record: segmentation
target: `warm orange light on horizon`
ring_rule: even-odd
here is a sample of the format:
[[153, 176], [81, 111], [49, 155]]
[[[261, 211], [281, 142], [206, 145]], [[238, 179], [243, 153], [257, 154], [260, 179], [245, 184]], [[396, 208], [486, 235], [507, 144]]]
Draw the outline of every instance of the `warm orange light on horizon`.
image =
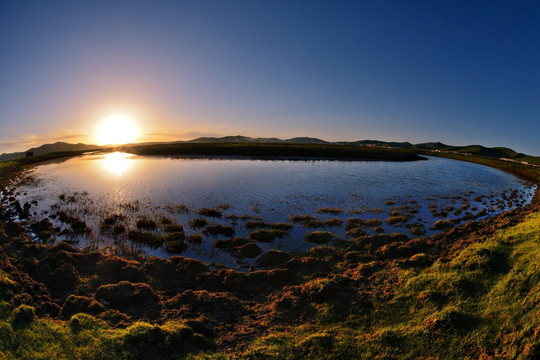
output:
[[113, 114], [107, 116], [99, 126], [96, 133], [96, 141], [98, 145], [118, 145], [135, 142], [140, 135], [134, 119], [130, 116], [125, 114]]

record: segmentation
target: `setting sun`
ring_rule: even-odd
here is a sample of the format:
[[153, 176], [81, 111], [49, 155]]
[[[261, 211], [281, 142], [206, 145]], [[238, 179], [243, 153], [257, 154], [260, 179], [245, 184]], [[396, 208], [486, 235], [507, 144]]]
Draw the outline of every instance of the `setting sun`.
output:
[[106, 117], [99, 126], [96, 135], [96, 140], [99, 145], [119, 145], [133, 142], [139, 137], [139, 132], [133, 118], [128, 115], [122, 114], [114, 114]]

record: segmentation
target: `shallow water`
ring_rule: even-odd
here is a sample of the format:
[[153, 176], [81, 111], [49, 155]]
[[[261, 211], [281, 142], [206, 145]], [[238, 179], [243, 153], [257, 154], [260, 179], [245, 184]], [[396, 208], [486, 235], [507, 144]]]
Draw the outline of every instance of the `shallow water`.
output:
[[[233, 215], [245, 215], [271, 222], [290, 222], [289, 215], [314, 215], [321, 219], [359, 217], [365, 219], [382, 219], [385, 233], [402, 232], [412, 236], [405, 224], [389, 225], [385, 222], [392, 212], [408, 213], [408, 223], [422, 224], [429, 234], [434, 231], [430, 229], [437, 219], [461, 219], [466, 214], [488, 216], [529, 202], [534, 192], [533, 188], [515, 177], [501, 171], [475, 164], [440, 158], [430, 158], [426, 161], [398, 162], [332, 161], [327, 160], [307, 161], [149, 157], [120, 153], [90, 154], [61, 161], [54, 161], [36, 167], [13, 184], [16, 199], [22, 204], [32, 204], [29, 222], [37, 221], [63, 210], [82, 219], [92, 228], [92, 234], [84, 236], [56, 235], [56, 239], [76, 241], [81, 247], [88, 246], [118, 248], [120, 243], [131, 251], [143, 251], [151, 255], [168, 256], [164, 250], [143, 247], [100, 232], [100, 224], [105, 217], [115, 213], [126, 217], [125, 224], [128, 229], [134, 228], [136, 220], [144, 216], [159, 221], [164, 216], [183, 225], [187, 235], [202, 231], [189, 229], [188, 221], [198, 217], [196, 210], [203, 207], [214, 208], [222, 205], [222, 218], [208, 218], [209, 222], [235, 226], [236, 236], [247, 236], [251, 230], [246, 229], [243, 220], [227, 218]], [[271, 243], [258, 243], [263, 250], [279, 248], [288, 251], [302, 251], [315, 245], [304, 241], [305, 233], [316, 230], [328, 230], [344, 238], [348, 237], [343, 222], [342, 226], [310, 229], [296, 223], [288, 235]], [[205, 236], [201, 246], [189, 246], [183, 255], [232, 266], [236, 262], [230, 255], [212, 246], [214, 240], [221, 237]], [[343, 211], [337, 214], [320, 213], [316, 211], [325, 206]], [[66, 225], [53, 218], [53, 223], [61, 230]], [[441, 211], [447, 206], [447, 213], [432, 215], [434, 210]], [[9, 203], [9, 195], [3, 194], [4, 203]], [[178, 205], [185, 205], [187, 212], [182, 212]], [[374, 229], [367, 227], [367, 234], [374, 234]]]

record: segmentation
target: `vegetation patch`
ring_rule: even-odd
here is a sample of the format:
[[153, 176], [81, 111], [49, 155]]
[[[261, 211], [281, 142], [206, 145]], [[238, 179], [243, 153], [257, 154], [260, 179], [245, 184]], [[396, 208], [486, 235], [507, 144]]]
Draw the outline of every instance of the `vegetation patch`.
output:
[[157, 225], [155, 221], [151, 219], [143, 218], [138, 220], [137, 219], [136, 226], [139, 230], [153, 230], [157, 229]]
[[151, 232], [144, 232], [137, 230], [130, 230], [128, 233], [128, 238], [133, 242], [145, 245], [152, 247], [159, 247], [163, 245], [164, 240], [161, 236]]
[[229, 236], [233, 236], [235, 232], [234, 228], [230, 226], [226, 226], [219, 224], [211, 224], [204, 229], [203, 232], [206, 235], [210, 235], [214, 236], [218, 235]]
[[409, 217], [400, 215], [394, 215], [396, 216], [391, 216], [386, 219], [386, 223], [390, 225], [394, 225], [403, 224], [407, 223], [409, 221]]
[[196, 218], [191, 220], [190, 219], [189, 224], [190, 228], [195, 229], [199, 229], [205, 227], [208, 223], [208, 221], [206, 219], [202, 218]]
[[338, 214], [343, 213], [343, 210], [338, 208], [324, 207], [323, 208], [319, 208], [317, 211], [318, 213], [331, 214]]
[[335, 235], [329, 232], [325, 231], [317, 231], [306, 234], [305, 239], [306, 241], [318, 244], [323, 244], [327, 243], [331, 241], [335, 238]]
[[196, 211], [198, 215], [209, 217], [217, 218], [221, 218], [222, 216], [222, 211], [217, 209], [212, 208], [208, 208], [202, 207], [204, 208], [201, 208]]
[[248, 237], [251, 239], [262, 242], [270, 242], [276, 239], [277, 238], [281, 238], [287, 234], [287, 231], [279, 229], [259, 229], [248, 234]]

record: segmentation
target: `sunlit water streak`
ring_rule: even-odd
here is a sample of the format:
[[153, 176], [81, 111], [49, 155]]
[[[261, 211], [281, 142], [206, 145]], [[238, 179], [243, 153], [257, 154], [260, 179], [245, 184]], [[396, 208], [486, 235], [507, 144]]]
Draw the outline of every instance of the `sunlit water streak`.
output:
[[[406, 162], [315, 161], [277, 161], [226, 159], [147, 157], [121, 153], [86, 155], [62, 161], [53, 161], [36, 167], [30, 174], [36, 181], [18, 187], [20, 204], [35, 201], [33, 221], [39, 220], [61, 210], [67, 211], [84, 219], [93, 230], [94, 235], [88, 239], [77, 239], [82, 247], [91, 244], [101, 247], [115, 239], [100, 234], [99, 226], [104, 217], [115, 213], [127, 216], [127, 225], [132, 227], [138, 218], [145, 216], [158, 220], [163, 216], [173, 218], [185, 227], [186, 234], [198, 232], [188, 228], [188, 221], [199, 216], [194, 211], [204, 206], [213, 208], [225, 203], [229, 205], [222, 219], [208, 219], [212, 222], [231, 224], [226, 215], [248, 215], [260, 217], [267, 222], [288, 222], [288, 216], [295, 214], [311, 214], [323, 219], [357, 217], [386, 219], [393, 208], [418, 202], [418, 212], [411, 221], [422, 221], [428, 229], [438, 219], [429, 212], [428, 204], [436, 203], [439, 208], [450, 205], [458, 208], [463, 202], [487, 210], [489, 215], [505, 210], [508, 206], [473, 199], [481, 195], [498, 200], [501, 195], [518, 189], [522, 204], [531, 200], [534, 189], [513, 176], [492, 168], [470, 163], [432, 157], [428, 161]], [[231, 256], [212, 247], [214, 237], [206, 237], [201, 247], [190, 247], [183, 255], [231, 265], [234, 261]], [[302, 251], [314, 245], [303, 241], [306, 230], [299, 225], [289, 235], [270, 244], [259, 244], [263, 249], [280, 248], [290, 251]], [[344, 213], [336, 215], [316, 213], [318, 209], [326, 206], [343, 209]], [[190, 211], [186, 213], [172, 213], [166, 208], [179, 204], [185, 204]], [[240, 220], [236, 226], [236, 236], [247, 236], [249, 231]], [[391, 226], [384, 224], [386, 232], [400, 231], [411, 235], [404, 226]], [[168, 256], [162, 249], [143, 248], [148, 254]], [[326, 229], [346, 238], [344, 226]], [[350, 210], [367, 209], [380, 210], [351, 215]], [[77, 194], [72, 202], [60, 200], [73, 194]], [[395, 201], [394, 206], [384, 204], [390, 200]], [[451, 219], [459, 216], [451, 213], [447, 217]], [[448, 198], [459, 195], [459, 200]]]

